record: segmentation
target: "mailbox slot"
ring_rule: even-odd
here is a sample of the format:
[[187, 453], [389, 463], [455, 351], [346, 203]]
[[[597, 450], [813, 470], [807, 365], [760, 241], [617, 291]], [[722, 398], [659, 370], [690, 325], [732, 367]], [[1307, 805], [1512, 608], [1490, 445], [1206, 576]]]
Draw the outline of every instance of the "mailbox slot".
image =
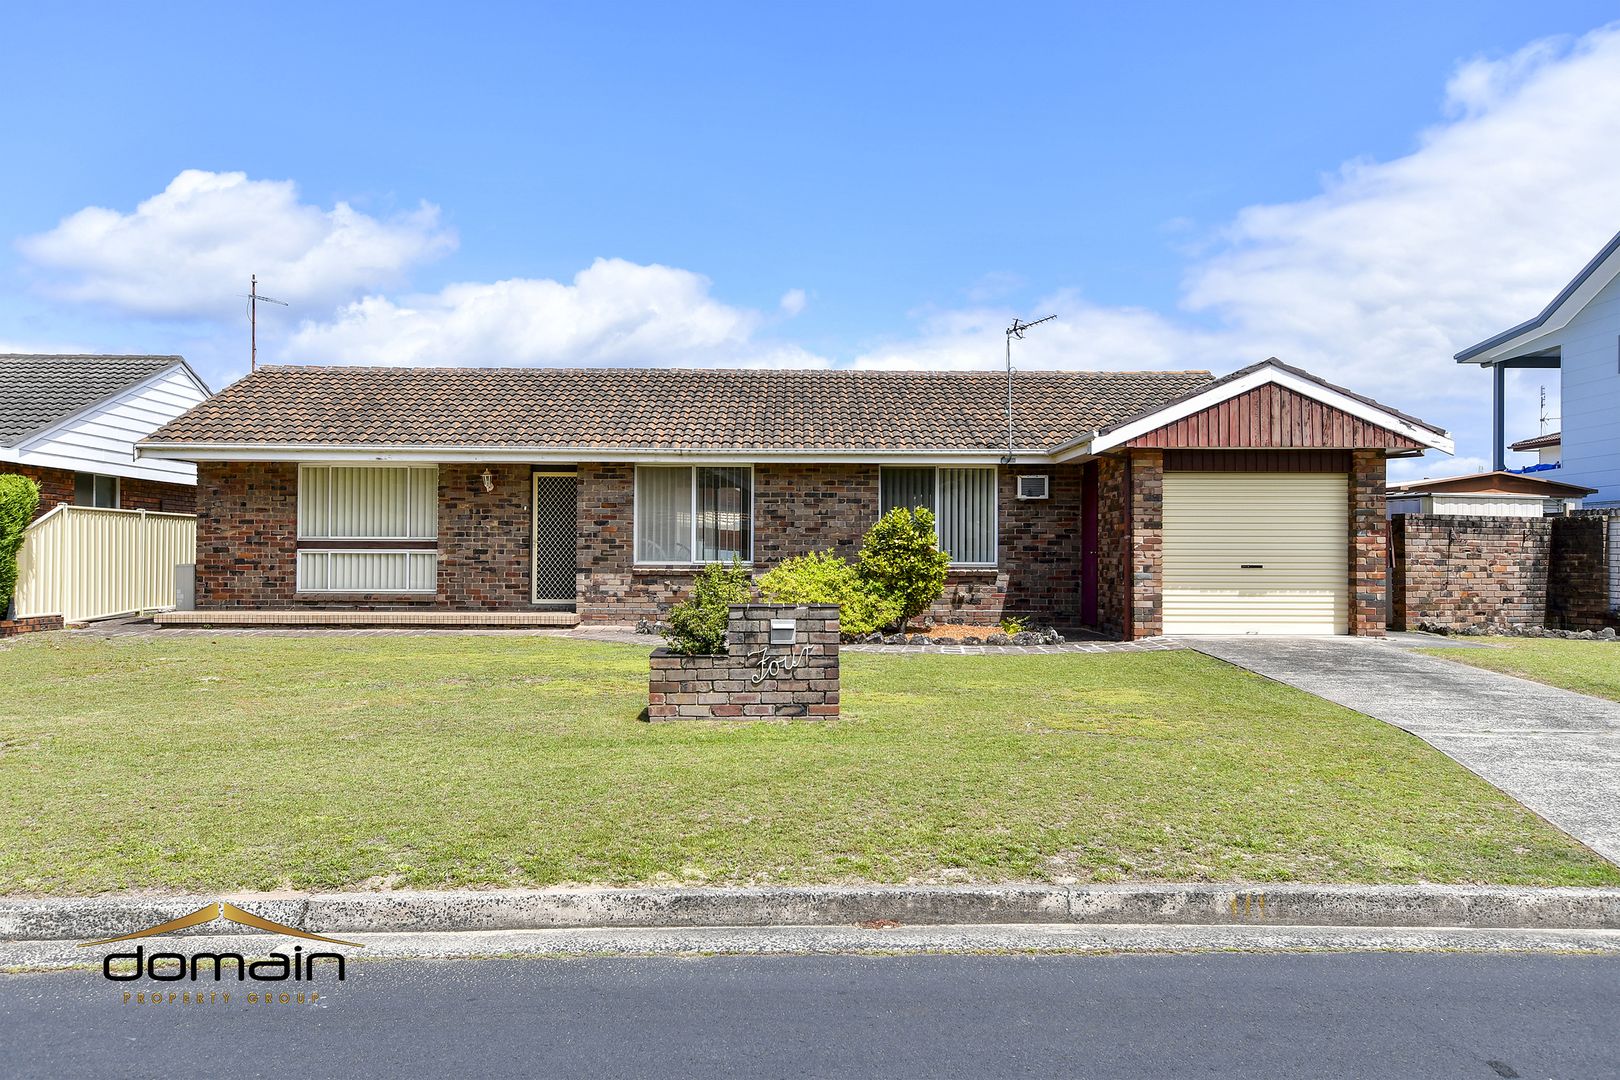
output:
[[772, 645], [794, 645], [796, 638], [796, 622], [792, 619], [771, 619], [769, 642]]

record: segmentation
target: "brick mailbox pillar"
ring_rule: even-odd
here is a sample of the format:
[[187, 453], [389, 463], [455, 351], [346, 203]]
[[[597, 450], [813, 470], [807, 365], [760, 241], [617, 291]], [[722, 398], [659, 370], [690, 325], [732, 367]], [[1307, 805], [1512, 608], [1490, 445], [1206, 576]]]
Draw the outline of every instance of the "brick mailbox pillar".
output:
[[729, 610], [726, 655], [681, 655], [661, 647], [651, 654], [648, 720], [784, 718], [836, 718], [839, 714], [839, 608], [835, 605], [750, 605], [733, 605]]

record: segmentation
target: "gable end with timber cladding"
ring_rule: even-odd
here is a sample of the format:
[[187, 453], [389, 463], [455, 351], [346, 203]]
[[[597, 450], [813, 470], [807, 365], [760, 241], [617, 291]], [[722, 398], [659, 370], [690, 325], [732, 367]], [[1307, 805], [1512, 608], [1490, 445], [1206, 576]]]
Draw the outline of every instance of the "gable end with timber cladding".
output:
[[1417, 441], [1283, 386], [1270, 382], [1130, 440], [1127, 445], [1134, 448], [1319, 448], [1409, 450], [1424, 449]]

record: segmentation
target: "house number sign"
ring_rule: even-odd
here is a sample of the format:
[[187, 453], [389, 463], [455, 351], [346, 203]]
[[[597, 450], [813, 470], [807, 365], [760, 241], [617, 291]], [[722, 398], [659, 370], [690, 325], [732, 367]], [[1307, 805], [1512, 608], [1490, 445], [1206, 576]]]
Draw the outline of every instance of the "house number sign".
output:
[[771, 655], [765, 647], [746, 653], [747, 662], [758, 667], [749, 680], [756, 687], [767, 679], [804, 678], [798, 672], [804, 665], [806, 658], [812, 655], [815, 646], [807, 644], [800, 649], [789, 646], [786, 654]]

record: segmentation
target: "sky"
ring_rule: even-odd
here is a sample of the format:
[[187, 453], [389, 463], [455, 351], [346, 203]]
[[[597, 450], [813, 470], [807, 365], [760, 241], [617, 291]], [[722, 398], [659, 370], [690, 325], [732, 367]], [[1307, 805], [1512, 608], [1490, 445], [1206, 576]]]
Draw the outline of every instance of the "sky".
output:
[[[1393, 464], [1394, 478], [1475, 471], [1489, 459], [1489, 377], [1451, 354], [1538, 311], [1620, 227], [1620, 27], [1607, 4], [1474, 2], [1409, 4], [526, 4], [26, 5], [6, 14], [7, 87], [0, 114], [0, 350], [182, 353], [217, 390], [247, 373], [247, 277], [289, 306], [259, 308], [262, 363], [1000, 367], [1009, 319], [1058, 315], [1017, 345], [1018, 367], [1231, 370], [1273, 355], [1454, 431], [1459, 456]], [[1510, 436], [1538, 434], [1540, 372], [1514, 373]]]

